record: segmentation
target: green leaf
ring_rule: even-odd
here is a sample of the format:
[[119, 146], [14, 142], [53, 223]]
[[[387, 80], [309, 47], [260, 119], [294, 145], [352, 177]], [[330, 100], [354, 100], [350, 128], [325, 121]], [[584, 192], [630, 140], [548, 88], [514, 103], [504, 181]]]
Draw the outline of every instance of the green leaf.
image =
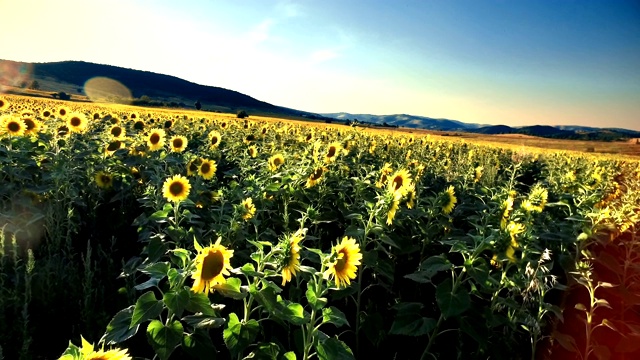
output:
[[439, 255], [430, 257], [423, 261], [420, 265], [420, 270], [429, 272], [432, 276], [441, 271], [450, 270], [452, 267], [452, 265], [446, 257], [442, 255]]
[[167, 252], [167, 247], [163, 240], [161, 236], [155, 236], [150, 239], [145, 251], [148, 257], [146, 261], [151, 263], [159, 261], [162, 256]]
[[281, 316], [287, 321], [295, 325], [301, 325], [307, 323], [309, 320], [309, 316], [304, 312], [304, 308], [301, 304], [287, 301], [278, 296], [277, 300]]
[[170, 286], [171, 289], [175, 289], [176, 287], [181, 286], [186, 276], [184, 271], [173, 268], [171, 268], [168, 272], [168, 278]]
[[225, 319], [217, 317], [201, 314], [192, 315], [186, 316], [180, 320], [183, 321], [194, 328], [198, 329], [213, 328], [217, 328], [225, 324]]
[[254, 265], [251, 263], [247, 263], [240, 268], [240, 272], [247, 276], [251, 277], [255, 277], [262, 278], [265, 276], [261, 273], [256, 271]]
[[332, 307], [322, 309], [323, 319], [322, 323], [329, 323], [333, 324], [338, 328], [344, 325], [350, 326], [346, 318], [344, 313], [335, 307], [331, 306]]
[[258, 348], [246, 357], [243, 359], [251, 359], [278, 360], [278, 355], [280, 352], [280, 347], [275, 343], [259, 343]]
[[170, 251], [171, 256], [171, 261], [177, 266], [184, 269], [189, 262], [190, 260], [190, 253], [187, 249], [178, 248]]
[[400, 303], [394, 306], [394, 309], [397, 310], [397, 314], [395, 318], [389, 333], [395, 335], [420, 336], [430, 333], [436, 327], [436, 322], [434, 319], [420, 316], [420, 311], [423, 307], [422, 303], [409, 302], [405, 303]]
[[153, 213], [153, 214], [149, 216], [149, 220], [151, 221], [155, 221], [161, 223], [166, 222], [166, 220], [170, 211], [160, 210]]
[[278, 305], [277, 302], [277, 296], [275, 292], [272, 288], [268, 287], [263, 288], [259, 290], [257, 288], [253, 283], [249, 288], [249, 291], [259, 305], [263, 306], [265, 310], [272, 314], [276, 314]]
[[184, 311], [190, 300], [190, 290], [183, 288], [182, 289], [174, 290], [168, 292], [164, 294], [163, 300], [165, 304], [177, 317], [181, 317]]
[[243, 299], [247, 296], [247, 292], [241, 290], [241, 280], [237, 278], [231, 278], [227, 278], [225, 283], [216, 285], [213, 288], [223, 296], [238, 300]]
[[290, 352], [287, 352], [280, 357], [280, 360], [296, 360], [296, 356], [294, 352], [292, 351], [288, 351]]
[[326, 338], [328, 339], [320, 340], [315, 346], [318, 358], [321, 360], [351, 360], [355, 359], [351, 350], [345, 343], [341, 341], [336, 338]]
[[182, 350], [189, 355], [200, 360], [213, 360], [217, 358], [217, 350], [214, 345], [209, 334], [204, 331], [197, 331], [192, 334], [185, 334], [182, 340]]
[[162, 301], [157, 300], [152, 290], [139, 297], [136, 303], [131, 320], [129, 327], [132, 328], [144, 322], [158, 317], [161, 313], [163, 309], [163, 305]]
[[135, 306], [136, 305], [132, 305], [120, 311], [114, 316], [107, 326], [106, 333], [102, 336], [101, 342], [105, 342], [107, 345], [111, 345], [123, 342], [136, 334], [140, 325], [130, 327]]
[[152, 320], [147, 327], [147, 340], [161, 360], [166, 360], [177, 346], [182, 342], [183, 334], [183, 325], [177, 320], [173, 321], [166, 326], [159, 320]]
[[317, 311], [323, 308], [327, 303], [327, 299], [323, 297], [318, 298], [314, 288], [315, 284], [311, 281], [307, 283], [307, 287], [306, 296], [308, 303], [311, 305], [312, 309], [316, 310]]
[[216, 316], [216, 311], [212, 308], [211, 303], [207, 295], [203, 293], [195, 293], [189, 290], [190, 297], [189, 302], [186, 304], [185, 309], [191, 312], [196, 313], [202, 313], [206, 315], [212, 316]]
[[225, 344], [229, 350], [233, 359], [244, 351], [247, 347], [253, 343], [260, 329], [260, 325], [256, 320], [252, 319], [246, 322], [240, 322], [236, 314], [231, 312], [229, 315], [229, 320], [226, 327], [223, 332], [223, 337]]
[[463, 287], [458, 287], [453, 293], [452, 280], [448, 279], [437, 286], [436, 293], [436, 301], [443, 315], [446, 319], [457, 316], [465, 312], [470, 306], [470, 299], [468, 291]]

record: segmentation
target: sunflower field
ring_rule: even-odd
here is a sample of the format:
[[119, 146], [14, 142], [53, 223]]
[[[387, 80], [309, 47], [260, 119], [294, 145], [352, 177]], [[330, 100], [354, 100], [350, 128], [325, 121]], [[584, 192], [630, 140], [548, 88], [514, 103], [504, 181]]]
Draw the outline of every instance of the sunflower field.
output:
[[594, 359], [633, 353], [640, 338], [640, 320], [637, 316], [639, 273], [640, 163], [637, 158], [482, 145], [434, 136], [370, 131], [342, 125], [297, 122], [253, 116], [243, 119], [223, 114], [69, 102], [6, 95], [0, 99], [0, 359], [366, 359], [541, 359], [565, 352], [565, 358]]

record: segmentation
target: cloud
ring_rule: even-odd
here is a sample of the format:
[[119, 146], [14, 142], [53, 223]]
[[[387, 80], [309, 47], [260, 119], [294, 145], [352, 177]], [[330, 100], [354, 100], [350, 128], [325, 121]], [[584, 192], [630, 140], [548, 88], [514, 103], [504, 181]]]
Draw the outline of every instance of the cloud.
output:
[[270, 38], [270, 32], [272, 28], [276, 23], [275, 19], [267, 18], [254, 27], [249, 33], [249, 38], [251, 42], [255, 44], [264, 42]]

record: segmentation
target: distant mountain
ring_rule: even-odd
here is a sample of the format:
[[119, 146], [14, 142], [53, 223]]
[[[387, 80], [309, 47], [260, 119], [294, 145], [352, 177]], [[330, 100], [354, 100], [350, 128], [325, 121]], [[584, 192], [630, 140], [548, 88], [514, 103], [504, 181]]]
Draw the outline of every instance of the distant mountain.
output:
[[386, 125], [413, 128], [418, 128], [435, 130], [454, 131], [462, 131], [479, 128], [484, 125], [464, 123], [460, 121], [447, 119], [439, 119], [421, 116], [409, 115], [405, 114], [387, 115], [355, 114], [342, 112], [338, 113], [324, 113], [323, 116], [330, 117], [340, 120], [348, 120], [376, 124], [381, 125], [386, 123]]
[[9, 63], [17, 68], [31, 68], [32, 79], [38, 81], [42, 90], [55, 92], [64, 91], [70, 94], [83, 95], [83, 88], [86, 81], [95, 77], [106, 77], [120, 82], [130, 90], [134, 98], [140, 98], [145, 96], [154, 100], [162, 100], [182, 103], [192, 108], [198, 99], [205, 109], [209, 108], [224, 111], [234, 112], [240, 109], [247, 110], [250, 114], [257, 112], [276, 115], [293, 116], [312, 115], [310, 113], [273, 105], [238, 92], [222, 88], [197, 84], [172, 76], [125, 68], [79, 61], [69, 61], [46, 63], [28, 63], [0, 60], [0, 63]]
[[640, 132], [632, 130], [615, 128], [600, 128], [580, 126], [556, 126], [540, 125], [513, 127], [505, 125], [487, 125], [471, 123], [465, 123], [460, 121], [447, 119], [437, 119], [428, 117], [403, 114], [387, 115], [353, 114], [342, 112], [340, 113], [326, 113], [321, 115], [345, 121], [347, 120], [386, 126], [395, 126], [425, 129], [439, 131], [454, 131], [478, 133], [490, 135], [503, 134], [522, 134], [541, 137], [552, 138], [588, 140], [600, 140], [609, 141], [640, 137]]

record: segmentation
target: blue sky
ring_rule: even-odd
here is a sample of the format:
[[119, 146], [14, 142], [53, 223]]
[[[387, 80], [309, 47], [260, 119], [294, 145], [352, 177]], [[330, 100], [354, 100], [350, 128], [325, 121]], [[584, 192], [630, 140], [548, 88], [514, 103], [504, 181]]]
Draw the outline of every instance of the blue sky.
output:
[[402, 113], [455, 119], [467, 122], [516, 125], [549, 124], [626, 127], [640, 130], [640, 1], [568, 1], [359, 1], [351, 0], [245, 1], [59, 0], [0, 1], [3, 29], [0, 33], [0, 58], [37, 62], [71, 60], [82, 60], [174, 75], [198, 83], [232, 89], [275, 104], [308, 111], [387, 114]]

